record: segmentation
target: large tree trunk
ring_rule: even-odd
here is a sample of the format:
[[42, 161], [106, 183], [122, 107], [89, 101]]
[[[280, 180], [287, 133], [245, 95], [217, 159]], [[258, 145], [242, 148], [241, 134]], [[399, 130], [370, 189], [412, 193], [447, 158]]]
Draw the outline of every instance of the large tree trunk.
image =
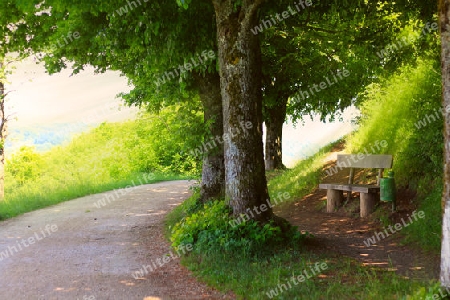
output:
[[[440, 276], [441, 286], [450, 287], [450, 114], [448, 110], [444, 110], [445, 117], [444, 142], [445, 147], [444, 156], [444, 183], [443, 200], [442, 198], [444, 209], [442, 243], [441, 254], [441, 271]], [[443, 103], [443, 107], [448, 107], [450, 104], [450, 20], [450, 0], [440, 0], [439, 6], [440, 14], [441, 41], [442, 49], [441, 57], [442, 75]]]
[[281, 169], [285, 168], [282, 162], [282, 130], [286, 115], [286, 101], [284, 101], [278, 105], [271, 107], [265, 107], [266, 115], [266, 121], [265, 119], [266, 131], [265, 156], [265, 169], [268, 170]]
[[250, 29], [257, 25], [257, 13], [262, 0], [212, 0], [215, 9], [217, 24], [219, 60], [224, 123], [225, 177], [225, 185], [226, 201], [232, 208], [234, 216], [246, 215], [251, 219], [264, 223], [273, 218], [272, 208], [268, 207], [269, 198], [265, 176], [262, 137], [262, 110], [260, 48], [258, 36], [253, 34]]
[[223, 134], [223, 123], [222, 102], [220, 86], [220, 77], [218, 73], [212, 74], [208, 73], [204, 76], [197, 74], [195, 77], [200, 94], [200, 98], [204, 109], [204, 121], [208, 126], [208, 133], [206, 134], [204, 144], [207, 145], [203, 158], [201, 192], [201, 201], [205, 202], [209, 200], [223, 198], [225, 186], [224, 179], [225, 175], [224, 158], [224, 149], [223, 144], [217, 141], [217, 137], [222, 138]]

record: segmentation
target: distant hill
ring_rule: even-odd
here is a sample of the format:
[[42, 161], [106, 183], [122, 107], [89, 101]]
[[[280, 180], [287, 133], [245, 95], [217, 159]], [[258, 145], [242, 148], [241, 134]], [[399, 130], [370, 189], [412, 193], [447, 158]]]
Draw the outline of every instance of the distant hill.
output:
[[35, 146], [38, 152], [42, 152], [50, 150], [54, 146], [62, 145], [69, 142], [74, 135], [85, 131], [88, 129], [94, 127], [80, 122], [81, 123], [72, 123], [45, 125], [33, 127], [27, 127], [16, 129], [12, 129], [8, 134], [6, 145], [6, 155], [8, 156], [16, 151], [21, 147], [26, 145], [29, 146]]

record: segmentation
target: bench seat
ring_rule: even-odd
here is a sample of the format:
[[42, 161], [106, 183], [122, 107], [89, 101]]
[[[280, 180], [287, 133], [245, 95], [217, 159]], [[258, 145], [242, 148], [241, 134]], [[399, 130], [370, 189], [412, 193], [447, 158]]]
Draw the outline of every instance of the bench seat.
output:
[[[338, 154], [336, 166], [331, 168], [327, 173], [330, 176], [345, 168], [350, 169], [349, 179], [347, 184], [343, 183], [320, 183], [318, 188], [327, 190], [327, 212], [330, 213], [334, 212], [343, 202], [343, 191], [347, 192], [347, 201], [350, 200], [352, 192], [358, 192], [360, 195], [360, 217], [367, 217], [374, 209], [379, 200], [378, 193], [380, 190], [380, 180], [384, 169], [392, 167], [392, 155], [379, 155], [364, 153], [360, 153], [358, 154]], [[378, 177], [376, 185], [358, 184], [354, 184], [354, 168], [365, 169], [378, 169]]]
[[319, 188], [328, 190], [329, 189], [345, 191], [351, 192], [368, 193], [375, 193], [379, 192], [380, 188], [379, 186], [374, 185], [354, 184], [343, 184], [331, 183], [327, 184], [323, 183], [324, 184], [319, 184]]

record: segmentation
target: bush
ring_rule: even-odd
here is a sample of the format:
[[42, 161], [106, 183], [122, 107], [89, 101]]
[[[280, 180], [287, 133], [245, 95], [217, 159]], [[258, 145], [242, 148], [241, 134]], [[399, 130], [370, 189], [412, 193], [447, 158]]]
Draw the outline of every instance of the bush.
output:
[[13, 155], [9, 161], [8, 167], [7, 167], [13, 181], [20, 185], [24, 184], [27, 181], [34, 181], [38, 179], [41, 173], [41, 169], [43, 166], [43, 162], [42, 158], [39, 154], [35, 152], [34, 148], [24, 146], [20, 148], [18, 152]]
[[173, 173], [196, 176], [200, 174], [201, 166], [201, 157], [193, 157], [189, 152], [202, 142], [203, 136], [203, 118], [202, 114], [195, 110], [190, 109], [189, 106], [176, 106], [178, 107], [168, 108], [161, 111], [157, 114], [143, 114], [140, 119], [133, 123], [133, 130], [129, 133], [125, 143], [130, 152], [129, 156], [132, 166], [142, 172], [150, 172], [159, 171], [167, 173]]
[[231, 225], [232, 218], [230, 217], [231, 211], [229, 207], [222, 201], [215, 201], [204, 204], [203, 208], [185, 217], [173, 227], [171, 236], [172, 246], [175, 248], [183, 244], [194, 244], [194, 250], [198, 253], [218, 252], [223, 251], [228, 252], [239, 251], [251, 255], [265, 251], [272, 246], [283, 243], [289, 243], [293, 246], [297, 245], [303, 236], [299, 233], [295, 227], [290, 227], [287, 232], [282, 232], [281, 228], [277, 226], [272, 222], [262, 225], [252, 220], [243, 222], [236, 226]]

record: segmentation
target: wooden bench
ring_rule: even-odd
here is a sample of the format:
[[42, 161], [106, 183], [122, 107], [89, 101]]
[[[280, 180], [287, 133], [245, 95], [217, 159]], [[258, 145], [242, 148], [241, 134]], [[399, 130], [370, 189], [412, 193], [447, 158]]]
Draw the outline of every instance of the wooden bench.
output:
[[[335, 209], [341, 205], [343, 200], [343, 191], [346, 191], [349, 200], [352, 192], [360, 192], [360, 217], [366, 217], [371, 213], [379, 199], [378, 193], [380, 189], [380, 179], [382, 176], [384, 169], [392, 167], [392, 155], [361, 154], [341, 154], [337, 155], [337, 165], [327, 172], [332, 176], [344, 168], [349, 168], [350, 172], [348, 184], [338, 183], [325, 183], [319, 184], [319, 189], [327, 189], [327, 212], [330, 213], [335, 211]], [[354, 184], [355, 168], [369, 169], [378, 168], [378, 176], [376, 185], [358, 184]]]

